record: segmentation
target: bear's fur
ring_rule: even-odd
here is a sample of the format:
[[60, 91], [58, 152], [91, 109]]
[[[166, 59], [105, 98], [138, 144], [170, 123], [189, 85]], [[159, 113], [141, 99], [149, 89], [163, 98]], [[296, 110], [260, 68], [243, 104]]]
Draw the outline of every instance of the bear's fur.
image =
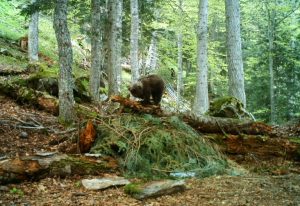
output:
[[161, 100], [165, 88], [165, 84], [163, 80], [160, 76], [152, 74], [153, 75], [149, 75], [142, 77], [135, 83], [129, 88], [130, 93], [135, 97], [142, 99], [144, 104], [150, 104], [150, 98], [152, 95], [152, 99], [154, 103], [155, 104], [159, 104]]

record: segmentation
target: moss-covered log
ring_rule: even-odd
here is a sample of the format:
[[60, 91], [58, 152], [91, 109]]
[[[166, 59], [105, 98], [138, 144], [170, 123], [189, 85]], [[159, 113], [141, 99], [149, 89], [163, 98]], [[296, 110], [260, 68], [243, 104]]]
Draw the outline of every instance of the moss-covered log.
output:
[[14, 82], [15, 83], [2, 83], [1, 81], [0, 85], [0, 89], [1, 93], [12, 98], [17, 100], [17, 102], [22, 103], [28, 103], [53, 114], [56, 115], [58, 114], [58, 102], [57, 98], [47, 94], [48, 93], [38, 91], [28, 88], [24, 86], [19, 86], [21, 85]]
[[189, 116], [187, 115], [183, 117], [184, 121], [198, 131], [204, 133], [212, 133], [235, 134], [241, 134], [264, 135], [273, 135], [272, 128], [272, 127], [268, 125], [261, 122], [257, 122], [247, 119], [241, 119], [225, 118], [205, 116], [201, 117]]
[[114, 171], [119, 167], [115, 159], [109, 158], [100, 158], [80, 156], [70, 156], [63, 154], [45, 154], [47, 153], [38, 155], [22, 157], [14, 159], [8, 159], [0, 161], [0, 184], [4, 184], [16, 182], [20, 182], [26, 180], [38, 179], [42, 178], [46, 176], [61, 176], [63, 177], [69, 175], [98, 175], [104, 172]]

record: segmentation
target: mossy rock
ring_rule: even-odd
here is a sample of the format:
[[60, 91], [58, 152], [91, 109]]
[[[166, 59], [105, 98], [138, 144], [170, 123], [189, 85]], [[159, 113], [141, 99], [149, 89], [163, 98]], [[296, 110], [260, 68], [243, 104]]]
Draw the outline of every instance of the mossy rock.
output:
[[[43, 69], [41, 69], [30, 77], [31, 78], [27, 79], [25, 83], [22, 83], [22, 85], [27, 86], [35, 90], [46, 92], [51, 95], [57, 97], [58, 97], [58, 72], [59, 71], [47, 68]], [[88, 87], [89, 85], [89, 78], [84, 76], [75, 79], [74, 87], [73, 91], [76, 102], [90, 102], [91, 100]]]
[[32, 73], [40, 72], [43, 71], [47, 70], [47, 65], [44, 64], [39, 62], [31, 62], [33, 63], [29, 63], [26, 68], [27, 72]]
[[226, 97], [224, 97], [216, 99], [210, 104], [210, 108], [208, 114], [211, 116], [219, 117], [232, 118], [236, 118], [240, 119], [245, 118], [251, 118], [251, 117], [248, 112], [244, 109], [244, 107], [243, 103], [234, 97], [228, 96]]

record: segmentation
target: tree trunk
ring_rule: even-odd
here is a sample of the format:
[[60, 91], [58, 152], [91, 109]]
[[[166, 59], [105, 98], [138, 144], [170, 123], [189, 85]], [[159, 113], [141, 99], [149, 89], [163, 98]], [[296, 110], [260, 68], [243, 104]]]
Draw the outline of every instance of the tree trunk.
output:
[[229, 95], [235, 97], [241, 101], [246, 108], [246, 99], [244, 85], [244, 76], [242, 56], [241, 42], [240, 27], [240, 17], [239, 4], [239, 0], [225, 0], [226, 20], [227, 45], [228, 72]]
[[[34, 12], [31, 16], [29, 23], [29, 27], [28, 42], [28, 57], [30, 62], [34, 62], [39, 60], [38, 55], [38, 28], [39, 16], [39, 12]], [[36, 1], [37, 0], [32, 0], [31, 3], [35, 3]]]
[[110, 30], [111, 32], [109, 42], [109, 50], [108, 54], [109, 58], [108, 69], [108, 76], [109, 86], [108, 95], [110, 96], [114, 94], [118, 94], [120, 92], [121, 78], [121, 59], [122, 37], [122, 13], [123, 1], [121, 0], [115, 0], [117, 1], [110, 0], [109, 4], [110, 13], [109, 11]]
[[92, 0], [91, 3], [91, 60], [90, 81], [90, 86], [91, 96], [93, 101], [98, 102], [100, 101], [100, 93], [99, 88], [100, 90], [101, 69], [101, 30], [100, 32], [101, 24], [101, 0]]
[[275, 14], [273, 8], [270, 12], [270, 10], [268, 10], [268, 59], [269, 65], [268, 65], [270, 77], [270, 122], [273, 123], [275, 122], [275, 105], [274, 86], [274, 82], [273, 63], [273, 59], [274, 41], [274, 36], [275, 18]]
[[155, 30], [153, 33], [152, 31], [151, 41], [148, 52], [145, 64], [145, 73], [148, 74], [152, 72], [156, 69], [157, 61], [157, 33]]
[[110, 4], [110, 0], [105, 0], [100, 2], [101, 4], [101, 13], [100, 15], [101, 21], [100, 29], [102, 42], [101, 43], [101, 55], [100, 59], [101, 63], [102, 75], [105, 73], [106, 77], [107, 76], [109, 72], [108, 73], [109, 68], [108, 64], [109, 60], [109, 49], [110, 29], [110, 24], [111, 26], [109, 19], [110, 12], [109, 10]]
[[182, 25], [183, 21], [182, 22], [183, 8], [183, 0], [178, 0], [179, 12], [178, 11], [179, 17], [179, 21], [178, 30], [179, 30], [177, 38], [178, 54], [178, 60], [177, 65], [178, 63], [177, 80], [177, 91], [176, 104], [177, 110], [179, 110], [181, 102], [181, 98], [183, 87], [183, 60], [182, 56], [183, 42]]
[[207, 51], [208, 19], [208, 0], [200, 0], [199, 3], [199, 17], [197, 36], [198, 47], [197, 52], [197, 77], [196, 94], [193, 107], [193, 111], [196, 115], [200, 115], [205, 113], [208, 109], [209, 108], [208, 89], [208, 84], [207, 80], [208, 76], [208, 66]]
[[182, 56], [182, 49], [183, 45], [182, 34], [181, 31], [178, 35], [178, 64], [177, 81], [177, 92], [176, 105], [178, 110], [180, 107], [181, 102], [181, 98], [183, 87], [183, 73]]
[[61, 121], [66, 122], [70, 122], [74, 121], [74, 103], [73, 88], [72, 67], [73, 57], [71, 41], [70, 35], [67, 24], [67, 4], [68, 0], [57, 0], [56, 3], [54, 13], [54, 28], [56, 36], [58, 47], [59, 58], [60, 68], [58, 83], [59, 87], [59, 117]]
[[131, 70], [131, 80], [133, 83], [137, 81], [139, 77], [139, 69], [138, 50], [138, 45], [139, 31], [139, 21], [138, 4], [138, 0], [132, 0], [130, 1], [131, 15], [131, 26], [130, 45], [130, 50]]

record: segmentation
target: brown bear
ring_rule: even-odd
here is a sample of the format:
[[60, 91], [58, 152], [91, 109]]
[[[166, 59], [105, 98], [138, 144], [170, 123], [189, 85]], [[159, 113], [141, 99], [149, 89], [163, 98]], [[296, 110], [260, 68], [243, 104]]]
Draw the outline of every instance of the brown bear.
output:
[[160, 76], [152, 74], [153, 75], [149, 75], [142, 77], [135, 83], [129, 88], [130, 93], [135, 97], [142, 99], [143, 99], [142, 103], [145, 104], [150, 104], [150, 98], [152, 95], [152, 99], [154, 103], [155, 104], [159, 104], [161, 100], [165, 88], [165, 84], [163, 80]]

